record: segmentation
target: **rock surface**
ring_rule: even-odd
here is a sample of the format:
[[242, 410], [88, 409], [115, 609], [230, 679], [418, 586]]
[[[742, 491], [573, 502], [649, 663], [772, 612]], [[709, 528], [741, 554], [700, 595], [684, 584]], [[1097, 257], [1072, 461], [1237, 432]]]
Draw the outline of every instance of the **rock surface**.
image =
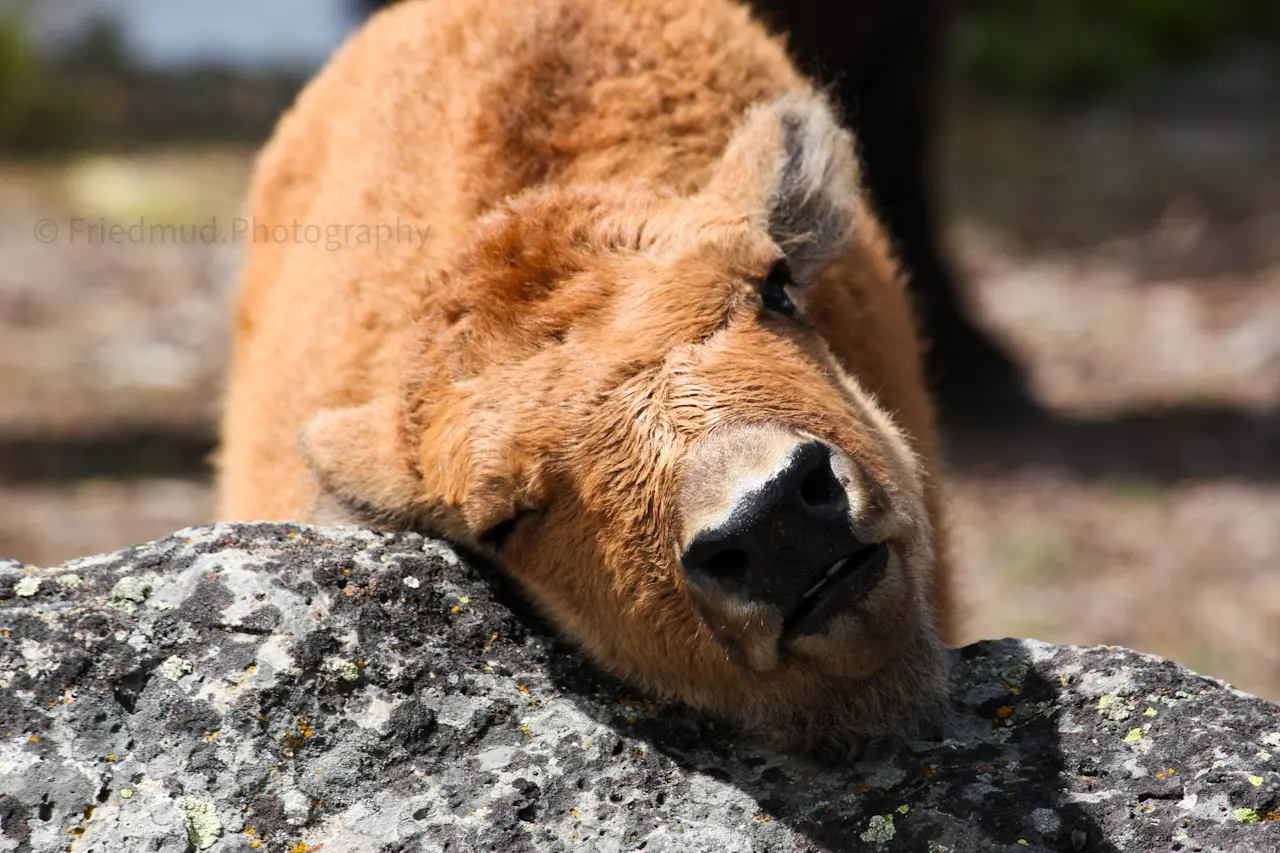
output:
[[0, 851], [461, 851], [582, 850], [711, 851], [890, 850], [937, 851], [1280, 850], [1280, 709], [1174, 664], [1118, 648], [1064, 647], [1017, 639], [976, 644], [954, 652], [954, 717], [944, 740], [884, 746], [847, 764], [776, 755], [687, 710], [655, 704], [602, 676], [545, 633], [509, 594], [445, 545], [415, 536], [260, 524], [189, 529], [164, 540], [46, 570], [0, 562]]

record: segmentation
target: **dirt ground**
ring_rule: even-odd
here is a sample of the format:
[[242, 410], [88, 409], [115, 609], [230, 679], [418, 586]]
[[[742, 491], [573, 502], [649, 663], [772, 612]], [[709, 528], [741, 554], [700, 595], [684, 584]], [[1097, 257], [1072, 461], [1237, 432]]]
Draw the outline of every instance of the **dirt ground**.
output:
[[[1222, 109], [1093, 112], [1066, 119], [1015, 117], [958, 103], [952, 109], [943, 161], [952, 248], [982, 320], [1020, 355], [1049, 414], [1037, 422], [948, 431], [951, 525], [969, 638], [1017, 635], [1062, 642], [1122, 644], [1175, 659], [1255, 693], [1280, 701], [1280, 116]], [[0, 554], [42, 565], [117, 547], [210, 519], [211, 503], [201, 462], [210, 443], [226, 346], [226, 309], [238, 247], [222, 240], [161, 245], [69, 243], [70, 217], [205, 223], [233, 218], [249, 165], [245, 153], [170, 152], [141, 158], [101, 158], [58, 167], [0, 165]], [[65, 231], [48, 246], [32, 239], [34, 223], [53, 217]]]
[[981, 433], [950, 430], [953, 542], [969, 616], [967, 638], [1016, 634], [1061, 642], [1121, 644], [1167, 656], [1271, 699], [1280, 699], [1280, 116], [1204, 94], [1204, 99], [1127, 115], [1101, 112], [1051, 120], [954, 112], [944, 164], [953, 214], [952, 246], [968, 276], [973, 302], [989, 327], [1019, 354], [1051, 416], [1041, 422]]

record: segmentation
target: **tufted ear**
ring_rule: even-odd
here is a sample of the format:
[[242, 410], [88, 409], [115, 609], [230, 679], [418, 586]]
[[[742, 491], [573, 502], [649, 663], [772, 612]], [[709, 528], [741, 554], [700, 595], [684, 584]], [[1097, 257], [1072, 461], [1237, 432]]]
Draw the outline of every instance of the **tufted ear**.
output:
[[518, 450], [507, 421], [499, 410], [474, 406], [465, 392], [441, 394], [432, 401], [432, 416], [419, 428], [408, 427], [403, 400], [385, 399], [350, 408], [321, 410], [304, 426], [299, 437], [300, 450], [316, 479], [321, 494], [311, 514], [318, 523], [364, 523], [387, 528], [419, 530], [479, 549], [493, 546], [514, 520], [543, 506], [535, 469]]
[[726, 198], [765, 228], [786, 254], [793, 270], [800, 279], [830, 263], [846, 248], [855, 228], [860, 209], [858, 171], [852, 135], [841, 127], [825, 97], [815, 94], [792, 94], [751, 110], [731, 141], [707, 189]]
[[397, 408], [391, 400], [376, 400], [368, 404], [347, 408], [322, 410], [304, 426], [299, 436], [299, 449], [320, 486], [321, 500], [314, 513], [322, 523], [349, 522], [369, 522], [401, 527], [413, 518], [420, 482], [414, 469], [413, 457], [401, 428]]

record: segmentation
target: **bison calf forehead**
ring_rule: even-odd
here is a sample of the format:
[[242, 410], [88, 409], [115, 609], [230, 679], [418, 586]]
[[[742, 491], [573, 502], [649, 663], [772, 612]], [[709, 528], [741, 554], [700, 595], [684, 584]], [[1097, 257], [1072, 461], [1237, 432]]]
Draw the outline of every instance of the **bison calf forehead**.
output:
[[[702, 194], [684, 199], [650, 183], [540, 188], [511, 200], [480, 222], [444, 293], [436, 297], [438, 317], [446, 324], [471, 321], [465, 339], [474, 352], [459, 370], [466, 376], [475, 370], [475, 362], [506, 346], [525, 356], [542, 345], [562, 343], [575, 327], [595, 327], [603, 316], [624, 327], [628, 338], [655, 352], [689, 341], [701, 340], [726, 325], [737, 310], [755, 307], [752, 292], [779, 258], [787, 259], [801, 285], [850, 245], [860, 211], [851, 138], [837, 124], [824, 100], [791, 96], [750, 112]], [[596, 347], [616, 350], [620, 341], [596, 343]], [[439, 335], [439, 323], [426, 329], [427, 336]]]

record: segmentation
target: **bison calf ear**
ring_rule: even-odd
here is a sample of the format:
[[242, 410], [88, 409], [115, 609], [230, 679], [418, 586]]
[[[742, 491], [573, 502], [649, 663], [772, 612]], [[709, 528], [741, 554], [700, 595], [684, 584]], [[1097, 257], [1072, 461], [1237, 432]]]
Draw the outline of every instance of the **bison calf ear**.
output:
[[299, 447], [319, 485], [322, 496], [314, 514], [324, 524], [339, 521], [403, 526], [412, 521], [419, 483], [399, 425], [398, 411], [393, 401], [380, 400], [361, 406], [320, 411], [304, 426], [299, 437]]
[[861, 206], [853, 136], [841, 126], [827, 100], [818, 94], [792, 94], [752, 110], [731, 141], [707, 189], [726, 198], [761, 225], [782, 248], [798, 278], [819, 270], [843, 252], [853, 234]]

